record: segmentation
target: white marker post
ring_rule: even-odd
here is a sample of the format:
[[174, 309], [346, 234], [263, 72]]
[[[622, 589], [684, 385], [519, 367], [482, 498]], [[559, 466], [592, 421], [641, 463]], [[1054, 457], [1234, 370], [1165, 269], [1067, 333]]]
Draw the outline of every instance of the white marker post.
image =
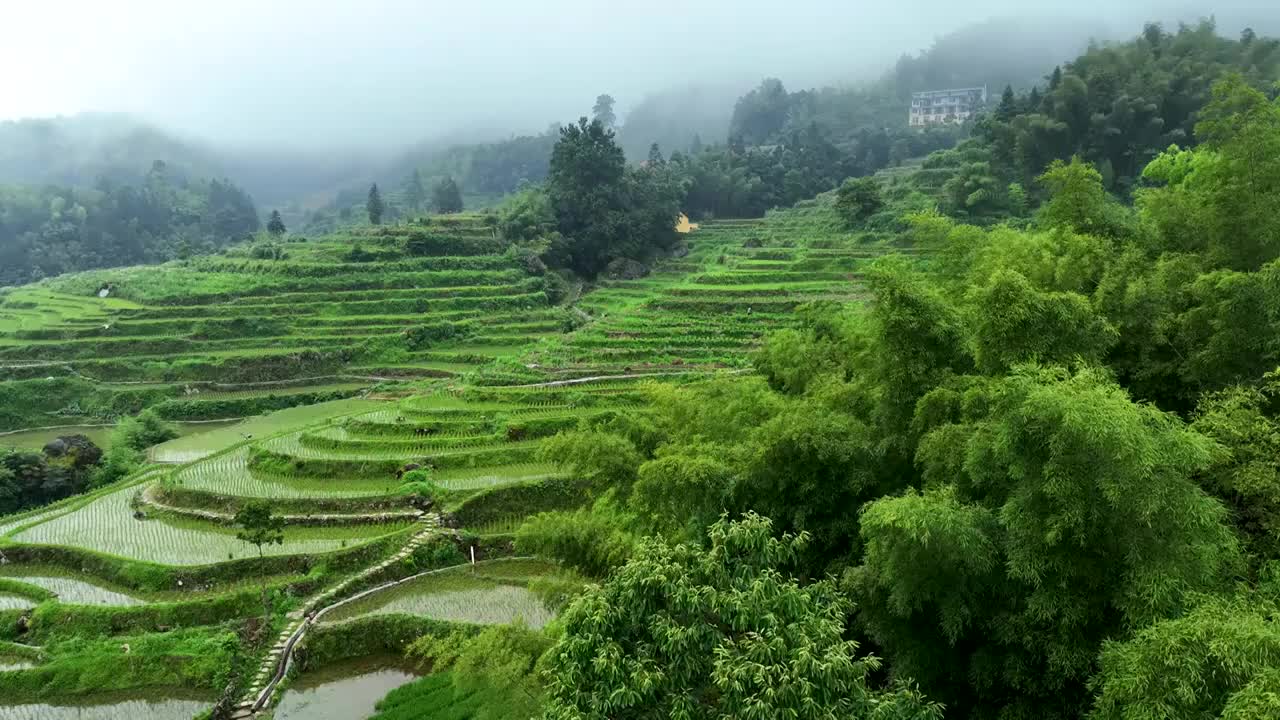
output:
[[471, 564], [474, 565], [476, 561], [475, 560], [475, 550], [474, 546], [470, 546]]

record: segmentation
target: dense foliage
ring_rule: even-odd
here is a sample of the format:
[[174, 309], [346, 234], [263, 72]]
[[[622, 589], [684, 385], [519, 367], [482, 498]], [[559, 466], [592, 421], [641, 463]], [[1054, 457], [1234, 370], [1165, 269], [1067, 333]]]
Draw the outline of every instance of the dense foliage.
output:
[[51, 275], [94, 268], [158, 262], [214, 250], [242, 240], [259, 229], [259, 219], [254, 204], [247, 194], [229, 182], [218, 180], [196, 182], [170, 178], [164, 162], [157, 162], [141, 184], [128, 184], [102, 179], [94, 187], [28, 186], [0, 186], [0, 285], [19, 284]]
[[633, 558], [601, 587], [590, 589], [564, 612], [565, 636], [549, 651], [546, 670], [549, 683], [546, 719], [788, 717], [810, 720], [875, 717], [923, 720], [941, 717], [940, 708], [927, 703], [908, 687], [882, 694], [867, 687], [867, 676], [879, 666], [874, 658], [857, 656], [858, 644], [843, 638], [847, 603], [829, 580], [800, 586], [787, 572], [805, 546], [804, 536], [774, 538], [769, 520], [750, 515], [738, 523], [719, 521], [710, 528], [710, 548], [644, 541]]
[[1052, 194], [1034, 181], [1052, 163], [1078, 156], [1098, 168], [1104, 190], [1126, 198], [1140, 188], [1144, 167], [1172, 144], [1188, 146], [1202, 139], [1195, 132], [1200, 110], [1210, 99], [1210, 86], [1233, 72], [1240, 74], [1245, 84], [1267, 90], [1280, 78], [1280, 41], [1258, 37], [1248, 30], [1237, 40], [1222, 38], [1211, 20], [1192, 26], [1181, 26], [1171, 34], [1158, 25], [1149, 25], [1139, 37], [1124, 43], [1095, 45], [1079, 57], [1052, 70], [1041, 84], [1019, 93], [1008, 86], [990, 114], [975, 123], [972, 140], [929, 158], [913, 183], [940, 199], [944, 210], [960, 218], [995, 219], [1020, 215], [1021, 193], [1028, 188]]
[[663, 164], [639, 168], [627, 166], [621, 148], [616, 144], [614, 133], [598, 120], [589, 122], [584, 117], [577, 124], [564, 127], [553, 151], [546, 193], [560, 239], [552, 247], [549, 256], [553, 263], [592, 277], [618, 259], [638, 260], [671, 247], [677, 238], [674, 228], [679, 209], [679, 186]]
[[45, 504], [85, 491], [90, 485], [96, 469], [103, 458], [103, 451], [84, 435], [72, 435], [57, 438], [46, 445], [40, 453], [11, 449], [0, 449], [0, 514], [10, 513]]
[[[857, 308], [821, 302], [801, 309], [802, 327], [770, 335], [755, 359], [763, 383], [741, 379], [655, 392], [651, 411], [568, 434], [554, 444], [560, 460], [601, 487], [593, 510], [541, 515], [520, 532], [523, 542], [608, 580], [605, 593], [622, 591], [631, 579], [680, 576], [649, 565], [675, 551], [639, 537], [658, 532], [696, 544], [719, 517], [769, 516], [775, 531], [806, 534], [811, 542], [795, 551], [792, 566], [809, 578], [834, 577], [854, 602], [851, 625], [885, 660], [889, 679], [911, 682], [957, 717], [1046, 718], [1264, 717], [1278, 663], [1271, 654], [1265, 605], [1270, 600], [1278, 500], [1274, 453], [1277, 285], [1270, 280], [1280, 256], [1266, 199], [1276, 197], [1280, 106], [1237, 75], [1220, 81], [1197, 116], [1195, 149], [1171, 148], [1148, 163], [1134, 208], [1107, 197], [1105, 176], [1080, 158], [1054, 164], [1039, 178], [1049, 194], [1032, 227], [980, 229], [928, 212], [903, 217], [910, 238], [934, 260], [881, 259], [865, 271], [872, 302]], [[601, 625], [613, 610], [643, 618], [627, 595], [590, 596], [593, 610], [570, 610], [563, 647], [619, 647], [618, 662], [641, 661], [662, 643], [631, 638], [643, 625]], [[607, 678], [564, 667], [577, 683], [552, 695], [578, 708], [648, 686], [634, 672]], [[851, 184], [829, 212], [861, 216], [872, 191]], [[690, 663], [723, 657], [707, 647], [680, 658]], [[706, 563], [720, 554], [715, 540], [696, 553]], [[1216, 649], [1189, 665], [1199, 646]], [[666, 601], [635, 600], [652, 609]]]
[[[285, 243], [282, 217], [272, 214], [273, 240], [145, 273], [90, 273], [5, 294], [14, 310], [75, 301], [110, 286], [112, 303], [147, 302], [120, 321], [21, 325], [0, 356], [39, 362], [55, 342], [76, 363], [109, 349], [132, 353], [92, 367], [119, 380], [122, 364], [213, 345], [252, 351], [242, 363], [148, 361], [136, 371], [173, 387], [42, 377], [45, 366], [12, 365], [0, 419], [20, 425], [46, 405], [115, 417], [161, 401], [156, 411], [120, 422], [105, 456], [82, 438], [60, 438], [40, 453], [0, 453], [0, 512], [47, 502], [130, 475], [147, 447], [175, 435], [159, 418], [231, 413], [312, 399], [177, 385], [177, 380], [234, 372], [257, 381], [302, 370], [442, 373], [480, 366], [446, 391], [277, 433], [181, 468], [157, 486], [109, 488], [9, 536], [5, 559], [56, 562], [156, 590], [237, 576], [306, 571], [307, 577], [262, 581], [262, 619], [229, 631], [257, 609], [248, 590], [130, 608], [78, 608], [11, 579], [0, 590], [42, 603], [25, 618], [6, 610], [5, 638], [36, 642], [51, 659], [2, 683], [20, 698], [71, 683], [80, 691], [173, 682], [231, 688], [243, 648], [268, 645], [302, 595], [332, 599], [431, 567], [514, 551], [538, 571], [482, 562], [453, 576], [484, 586], [487, 565], [513, 594], [548, 604], [537, 625], [478, 626], [400, 613], [312, 627], [297, 656], [302, 664], [391, 650], [435, 673], [387, 697], [383, 718], [761, 718], [1206, 720], [1274, 717], [1280, 709], [1280, 441], [1280, 220], [1280, 101], [1273, 96], [1278, 44], [1252, 35], [1222, 40], [1208, 23], [1091, 49], [1027, 92], [1021, 66], [996, 70], [946, 42], [867, 88], [792, 92], [770, 79], [738, 100], [725, 143], [669, 152], [653, 141], [639, 163], [627, 164], [609, 94], [598, 96], [592, 115], [547, 137], [545, 181], [520, 186], [501, 211], [458, 217], [470, 172], [414, 167], [400, 190], [360, 189], [346, 209], [380, 227], [353, 229], [338, 241]], [[970, 127], [920, 132], [901, 127], [911, 89], [976, 83], [971, 72], [1008, 82], [993, 110]], [[108, 554], [132, 518], [184, 553], [223, 540], [257, 548], [226, 564], [215, 553], [183, 571]], [[22, 534], [75, 524], [88, 507], [107, 508], [103, 547]], [[708, 223], [685, 244], [672, 227], [678, 213], [754, 215], [806, 198], [765, 220]], [[102, 671], [112, 637], [138, 634], [139, 652], [119, 676]], [[370, 544], [326, 554], [293, 550], [313, 531], [339, 548], [371, 525]], [[538, 380], [635, 371], [684, 375], [656, 383], [617, 376], [568, 386]], [[267, 356], [304, 336], [334, 348]], [[503, 178], [516, 171], [514, 139], [494, 156]], [[956, 141], [972, 129], [975, 136], [916, 165], [904, 161]], [[431, 538], [408, 514], [451, 527]], [[340, 587], [323, 583], [388, 558]], [[149, 334], [105, 336], [123, 322]]]

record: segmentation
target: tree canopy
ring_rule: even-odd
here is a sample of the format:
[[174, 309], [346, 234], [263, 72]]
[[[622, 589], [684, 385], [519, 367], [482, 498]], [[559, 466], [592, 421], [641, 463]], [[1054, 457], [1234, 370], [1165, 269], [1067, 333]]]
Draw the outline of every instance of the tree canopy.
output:
[[857, 644], [844, 638], [846, 601], [830, 581], [801, 585], [786, 572], [804, 546], [804, 536], [775, 538], [768, 520], [751, 515], [738, 522], [718, 521], [709, 528], [709, 549], [644, 540], [633, 558], [600, 587], [589, 589], [563, 612], [564, 635], [550, 650], [546, 668], [549, 685], [545, 718], [763, 718], [788, 717], [833, 720], [840, 718], [940, 718], [942, 709], [923, 700], [911, 687], [885, 692], [868, 688], [868, 676], [879, 666], [875, 657], [859, 656]]
[[588, 122], [584, 116], [578, 123], [564, 127], [553, 151], [546, 191], [561, 239], [552, 249], [553, 261], [592, 277], [616, 259], [641, 260], [654, 253], [669, 248], [676, 240], [675, 223], [679, 210], [679, 183], [663, 166], [629, 168], [611, 130], [597, 120]]
[[105, 267], [158, 262], [215, 250], [246, 239], [261, 226], [254, 203], [245, 192], [225, 180], [193, 181], [172, 178], [165, 163], [156, 162], [142, 184], [118, 183], [104, 178], [92, 187], [28, 186], [0, 185], [0, 285], [18, 284], [66, 272]]

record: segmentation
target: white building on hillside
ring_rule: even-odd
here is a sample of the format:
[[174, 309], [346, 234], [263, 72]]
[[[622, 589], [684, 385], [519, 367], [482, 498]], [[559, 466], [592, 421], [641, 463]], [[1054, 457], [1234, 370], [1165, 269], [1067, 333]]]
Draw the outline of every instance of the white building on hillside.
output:
[[952, 123], [962, 123], [978, 111], [986, 104], [988, 97], [987, 87], [938, 90], [913, 93], [909, 117], [909, 126], [916, 127]]

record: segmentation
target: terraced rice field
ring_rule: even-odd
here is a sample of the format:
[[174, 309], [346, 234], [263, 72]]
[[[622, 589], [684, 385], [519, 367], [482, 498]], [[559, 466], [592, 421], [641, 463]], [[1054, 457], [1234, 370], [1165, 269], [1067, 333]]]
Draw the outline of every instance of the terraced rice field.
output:
[[[63, 276], [0, 294], [0, 382], [58, 378], [97, 381], [98, 389], [156, 404], [171, 420], [250, 416], [260, 411], [361, 393], [387, 380], [456, 376], [519, 353], [529, 341], [560, 334], [563, 313], [549, 305], [542, 278], [524, 269], [484, 216], [461, 216], [441, 225], [388, 227], [286, 245], [286, 259], [256, 260], [245, 249], [158, 266], [110, 269]], [[105, 405], [80, 409], [89, 417], [101, 417]], [[46, 412], [63, 412], [62, 399], [52, 399]]]
[[579, 305], [596, 319], [567, 338], [563, 344], [533, 357], [533, 361], [555, 366], [562, 377], [643, 372], [746, 367], [749, 355], [767, 332], [792, 326], [798, 321], [793, 311], [804, 303], [822, 300], [858, 302], [866, 295], [861, 276], [866, 265], [892, 248], [876, 247], [810, 247], [805, 240], [812, 230], [803, 216], [792, 211], [765, 220], [706, 223], [691, 238], [689, 256], [668, 262], [651, 276], [638, 280], [613, 282], [583, 298]]
[[508, 578], [485, 575], [481, 565], [478, 573], [467, 567], [423, 576], [403, 583], [392, 588], [365, 596], [338, 608], [323, 617], [323, 622], [334, 623], [372, 615], [391, 614], [407, 614], [423, 616], [438, 620], [472, 624], [509, 624], [519, 621], [537, 629], [549, 622], [553, 615], [520, 581], [528, 581], [528, 576]]
[[325, 420], [329, 418], [379, 407], [381, 403], [357, 398], [331, 401], [281, 410], [229, 423], [217, 423], [200, 432], [195, 432], [159, 445], [151, 449], [150, 454], [154, 462], [173, 463], [185, 463], [215, 454], [251, 438], [268, 436], [290, 428]]
[[191, 718], [209, 707], [209, 701], [174, 698], [165, 698], [158, 692], [144, 698], [136, 698], [107, 696], [88, 699], [76, 704], [59, 704], [37, 703], [0, 706], [0, 720], [175, 720]]
[[16, 580], [48, 590], [57, 595], [57, 601], [64, 603], [111, 606], [128, 606], [144, 604], [146, 601], [128, 594], [107, 588], [56, 568], [33, 568], [18, 566], [0, 568], [0, 577]]
[[[763, 220], [707, 222], [689, 238], [689, 254], [659, 262], [644, 279], [601, 282], [566, 309], [549, 305], [542, 278], [529, 274], [479, 217], [463, 217], [446, 228], [394, 228], [287, 245], [288, 259], [271, 261], [226, 255], [149, 268], [104, 270], [61, 278], [0, 296], [0, 383], [38, 382], [30, 378], [75, 378], [116, 399], [145, 396], [172, 415], [246, 418], [153, 447], [155, 469], [122, 487], [0, 522], [0, 551], [28, 544], [57, 546], [157, 564], [180, 571], [258, 555], [256, 548], [236, 538], [230, 517], [249, 500], [265, 500], [286, 518], [285, 542], [262, 548], [270, 556], [327, 553], [395, 534], [431, 533], [436, 513], [482, 535], [509, 534], [535, 511], [546, 489], [560, 508], [589, 500], [541, 448], [556, 433], [645, 406], [651, 382], [697, 382], [725, 372], [750, 372], [750, 355], [768, 331], [795, 326], [797, 307], [810, 301], [860, 301], [866, 265], [891, 248], [861, 245], [819, 226], [807, 211], [796, 209]], [[488, 561], [417, 578], [348, 603], [321, 617], [324, 624], [400, 612], [471, 625], [522, 621], [539, 628], [553, 616], [527, 586], [561, 571], [546, 562]], [[184, 589], [132, 594], [101, 584], [79, 567], [4, 567], [0, 573], [53, 591], [62, 603], [118, 606], [201, 597]], [[204, 708], [126, 700], [71, 712], [46, 705], [2, 706], [0, 717], [187, 717]], [[26, 599], [0, 597], [0, 606], [29, 607]], [[299, 580], [292, 565], [271, 582]], [[245, 577], [241, 586], [220, 583], [219, 592], [269, 579]], [[420, 504], [425, 487], [439, 505]]]
[[27, 609], [32, 607], [36, 604], [31, 600], [27, 598], [15, 595], [0, 593], [0, 610], [23, 609]]
[[[172, 565], [202, 565], [257, 555], [255, 547], [235, 538], [234, 529], [182, 519], [135, 519], [130, 500], [138, 490], [132, 486], [106, 495], [71, 513], [57, 517], [12, 535], [14, 542], [77, 547], [136, 560]], [[363, 527], [290, 528], [282, 544], [263, 547], [263, 554], [270, 555], [329, 552], [407, 528], [407, 523]]]

